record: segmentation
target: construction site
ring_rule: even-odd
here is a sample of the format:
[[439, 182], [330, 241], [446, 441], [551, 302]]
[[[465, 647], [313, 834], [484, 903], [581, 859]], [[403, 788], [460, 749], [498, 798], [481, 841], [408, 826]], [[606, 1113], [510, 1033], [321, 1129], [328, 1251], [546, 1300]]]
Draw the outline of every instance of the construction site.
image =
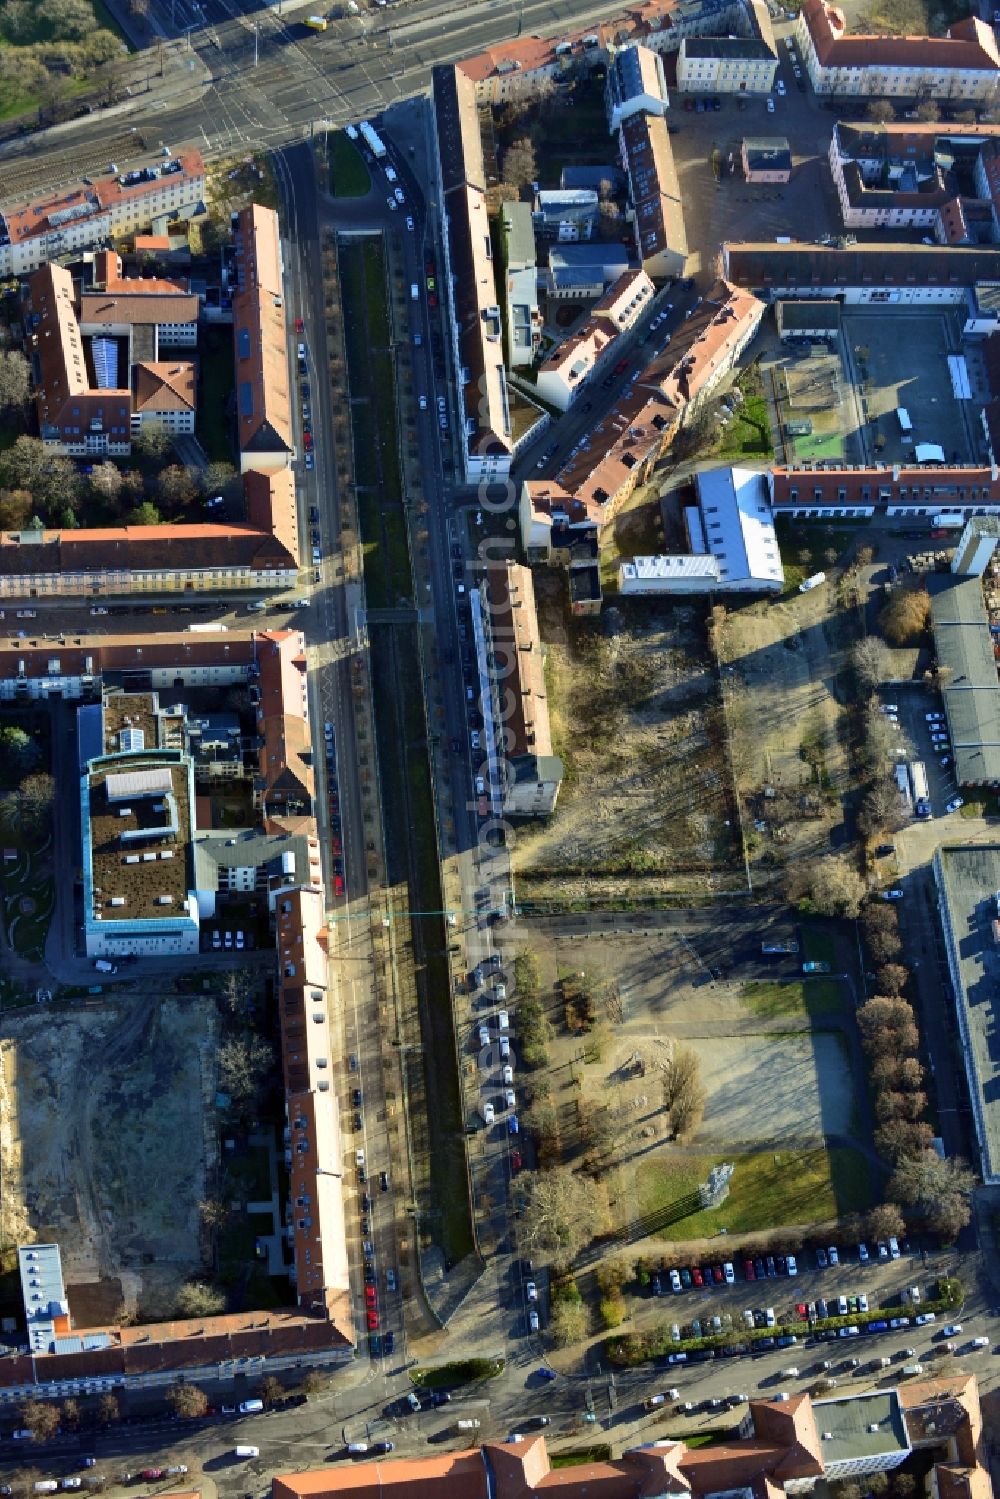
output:
[[215, 1005], [203, 999], [148, 999], [131, 993], [126, 998], [67, 1009], [36, 1008], [5, 1014], [0, 1031], [0, 1234], [6, 1246], [55, 1241], [60, 1247], [71, 1309], [76, 1325], [93, 1326], [118, 1319], [145, 1320], [171, 1312], [179, 1285], [203, 1268], [199, 1204], [206, 1198], [217, 1150], [215, 1116], [217, 1027]]

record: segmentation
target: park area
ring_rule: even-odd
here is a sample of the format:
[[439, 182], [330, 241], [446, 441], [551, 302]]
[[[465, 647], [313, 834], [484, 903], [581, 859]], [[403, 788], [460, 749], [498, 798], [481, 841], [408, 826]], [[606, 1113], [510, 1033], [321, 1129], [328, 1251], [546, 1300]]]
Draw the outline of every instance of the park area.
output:
[[[713, 944], [709, 928], [679, 921], [677, 927], [552, 937], [529, 923], [521, 939], [537, 974], [537, 992], [547, 1023], [547, 1065], [541, 1085], [530, 1072], [523, 1080], [530, 1102], [525, 1122], [539, 1143], [539, 1164], [597, 1178], [617, 1244], [649, 1240], [688, 1241], [726, 1231], [753, 1234], [787, 1226], [803, 1232], [870, 1204], [869, 1147], [854, 1096], [864, 1077], [844, 991], [836, 980], [800, 978], [733, 979], [715, 976], [715, 960], [729, 973], [757, 968], [749, 952], [750, 917], [734, 935], [718, 933]], [[729, 1197], [717, 1207], [703, 1207], [697, 1191], [714, 1166], [734, 1165]], [[684, 1116], [670, 1102], [678, 1073], [690, 1075], [701, 1103]], [[535, 1035], [524, 1034], [521, 1046], [530, 1065]]]
[[54, 119], [57, 106], [69, 103], [102, 77], [108, 88], [112, 82], [106, 66], [125, 54], [125, 48], [110, 12], [101, 0], [46, 0], [45, 4], [8, 3], [0, 6], [0, 120], [14, 117], [36, 107], [49, 109]]
[[566, 773], [556, 812], [547, 822], [519, 830], [512, 853], [521, 904], [550, 899], [596, 903], [657, 897], [678, 889], [717, 890], [732, 882], [739, 858], [717, 680], [706, 645], [703, 609], [696, 604], [623, 604], [605, 610], [599, 627], [565, 620], [559, 575], [539, 573], [536, 584], [542, 638], [546, 641], [546, 676], [554, 752], [562, 758]]
[[199, 999], [155, 1001], [134, 995], [67, 1010], [49, 1007], [5, 1014], [0, 1035], [0, 1204], [8, 1243], [57, 1242], [72, 1306], [83, 1326], [127, 1312], [145, 1318], [170, 1314], [179, 1285], [202, 1268], [199, 1204], [208, 1196], [209, 1147], [214, 1152], [214, 1100], [216, 1084], [216, 1024], [214, 1003]]

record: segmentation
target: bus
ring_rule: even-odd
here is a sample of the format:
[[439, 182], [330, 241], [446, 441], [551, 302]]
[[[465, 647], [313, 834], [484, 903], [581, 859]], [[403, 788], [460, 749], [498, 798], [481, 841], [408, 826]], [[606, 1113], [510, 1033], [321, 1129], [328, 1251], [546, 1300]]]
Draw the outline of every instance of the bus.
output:
[[909, 774], [915, 811], [918, 817], [928, 817], [930, 813], [929, 791], [924, 763], [917, 761], [910, 763]]
[[326, 18], [321, 16], [313, 15], [306, 18], [305, 25], [309, 28], [316, 31], [325, 31], [328, 26], [328, 22]]
[[361, 136], [371, 150], [373, 155], [377, 160], [381, 160], [386, 154], [386, 147], [368, 120], [363, 120], [359, 127]]

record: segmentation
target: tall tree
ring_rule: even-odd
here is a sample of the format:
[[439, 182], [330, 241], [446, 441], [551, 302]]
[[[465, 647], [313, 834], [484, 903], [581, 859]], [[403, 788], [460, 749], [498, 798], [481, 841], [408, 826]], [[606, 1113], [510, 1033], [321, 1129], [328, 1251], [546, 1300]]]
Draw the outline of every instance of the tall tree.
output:
[[27, 411], [30, 392], [30, 367], [24, 353], [17, 349], [2, 349], [0, 353], [0, 411], [10, 418], [23, 421]]
[[958, 1157], [942, 1158], [935, 1150], [925, 1150], [897, 1163], [888, 1187], [889, 1197], [908, 1208], [935, 1231], [952, 1235], [965, 1226], [971, 1216], [970, 1199], [976, 1178], [966, 1162]]

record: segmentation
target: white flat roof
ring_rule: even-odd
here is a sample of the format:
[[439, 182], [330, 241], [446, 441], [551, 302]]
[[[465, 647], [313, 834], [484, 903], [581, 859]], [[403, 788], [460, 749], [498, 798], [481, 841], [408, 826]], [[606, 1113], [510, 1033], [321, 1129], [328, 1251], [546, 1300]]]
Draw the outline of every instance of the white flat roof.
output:
[[718, 560], [721, 579], [731, 581], [747, 578], [781, 583], [784, 576], [764, 474], [756, 470], [721, 468], [699, 473], [696, 477], [706, 543], [713, 556]]

